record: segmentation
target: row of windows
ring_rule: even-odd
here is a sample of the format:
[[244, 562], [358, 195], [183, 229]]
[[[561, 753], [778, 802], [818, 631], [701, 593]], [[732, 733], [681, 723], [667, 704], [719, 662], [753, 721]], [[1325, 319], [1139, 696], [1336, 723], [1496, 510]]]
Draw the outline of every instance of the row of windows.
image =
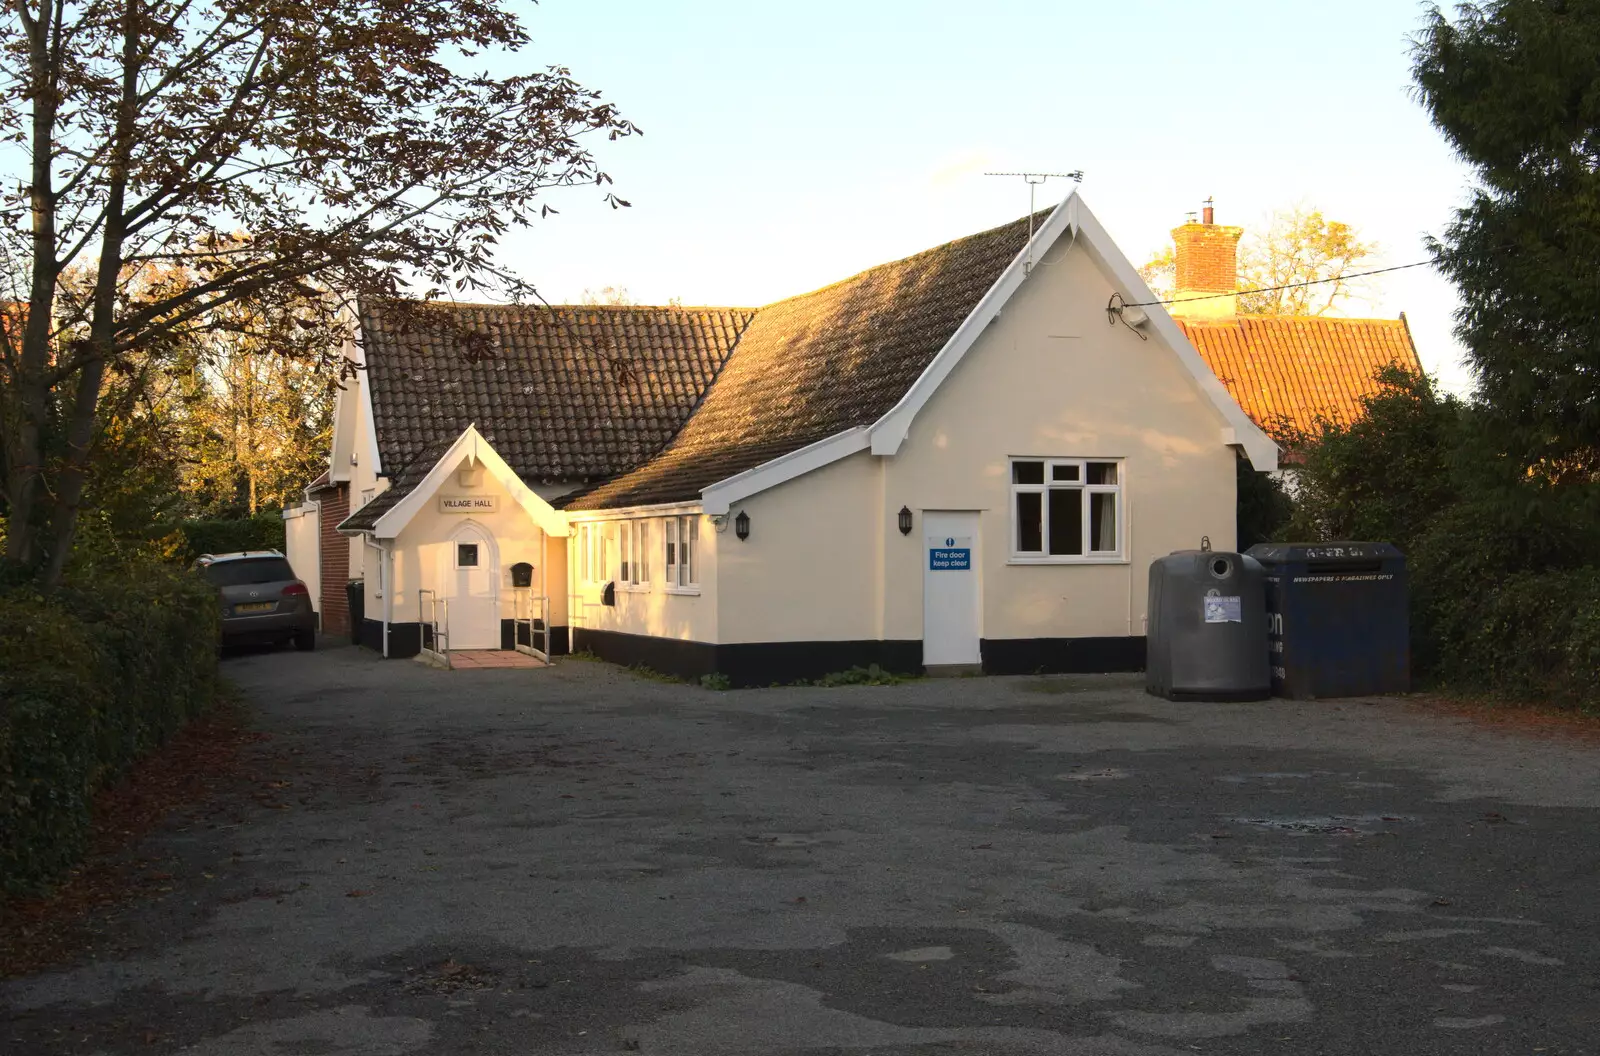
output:
[[[1120, 461], [1064, 458], [1018, 458], [1011, 460], [1011, 553], [1014, 560], [1045, 563], [1090, 560], [1120, 560], [1124, 553], [1123, 465]], [[698, 584], [696, 562], [699, 522], [696, 515], [579, 526], [579, 575], [584, 582], [599, 583], [614, 580], [620, 585], [644, 587], [652, 582], [652, 564], [657, 555], [664, 560], [664, 583], [669, 587], [690, 587]]]
[[663, 518], [580, 525], [577, 537], [579, 578], [588, 584], [613, 581], [622, 586], [645, 587], [652, 583], [652, 565], [658, 557], [664, 570], [663, 581], [667, 587], [688, 588], [698, 585], [698, 560], [699, 516], [680, 516]]

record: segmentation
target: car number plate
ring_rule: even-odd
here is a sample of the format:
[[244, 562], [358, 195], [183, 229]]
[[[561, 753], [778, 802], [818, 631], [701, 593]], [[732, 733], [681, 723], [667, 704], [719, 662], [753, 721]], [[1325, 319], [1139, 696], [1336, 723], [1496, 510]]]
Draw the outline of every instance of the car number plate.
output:
[[276, 608], [276, 602], [255, 602], [239, 604], [235, 606], [235, 611], [239, 613], [250, 613], [270, 611]]

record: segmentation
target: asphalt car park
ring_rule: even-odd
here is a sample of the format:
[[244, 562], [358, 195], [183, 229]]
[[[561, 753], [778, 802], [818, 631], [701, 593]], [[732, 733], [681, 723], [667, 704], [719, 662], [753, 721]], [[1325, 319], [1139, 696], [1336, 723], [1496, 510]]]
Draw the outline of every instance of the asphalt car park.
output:
[[1496, 731], [1398, 699], [1191, 705], [1152, 699], [1132, 676], [964, 678], [881, 686], [713, 692], [570, 658], [547, 670], [440, 671], [343, 647], [283, 660], [267, 652], [234, 656], [225, 668], [253, 699], [272, 759], [254, 792], [209, 821], [170, 825], [147, 849], [173, 875], [172, 892], [125, 914], [122, 951], [3, 985], [0, 1048], [9, 1053], [774, 1053], [1595, 1053], [1600, 1035], [1600, 753], [1588, 743]]

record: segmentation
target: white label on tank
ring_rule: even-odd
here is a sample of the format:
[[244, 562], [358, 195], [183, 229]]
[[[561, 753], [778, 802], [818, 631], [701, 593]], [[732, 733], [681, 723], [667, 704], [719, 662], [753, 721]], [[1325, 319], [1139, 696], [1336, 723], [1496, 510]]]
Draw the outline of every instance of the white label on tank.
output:
[[1203, 599], [1204, 609], [1204, 619], [1206, 623], [1242, 622], [1242, 611], [1241, 598], [1237, 596], [1208, 596]]

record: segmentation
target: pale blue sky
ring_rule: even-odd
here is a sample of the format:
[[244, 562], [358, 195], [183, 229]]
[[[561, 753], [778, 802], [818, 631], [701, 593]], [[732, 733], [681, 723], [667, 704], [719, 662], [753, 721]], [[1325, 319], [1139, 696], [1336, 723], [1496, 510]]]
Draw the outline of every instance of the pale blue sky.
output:
[[[985, 169], [1085, 170], [1082, 194], [1135, 264], [1143, 261], [1204, 197], [1216, 196], [1218, 222], [1254, 226], [1271, 210], [1303, 201], [1356, 226], [1381, 244], [1383, 265], [1423, 260], [1422, 236], [1440, 232], [1470, 179], [1408, 94], [1408, 42], [1423, 9], [1409, 0], [1348, 0], [1336, 5], [1270, 0], [1153, 0], [960, 3], [814, 0], [801, 5], [705, 0], [670, 4], [637, 0], [544, 0], [527, 18], [536, 42], [523, 54], [530, 64], [560, 63], [617, 103], [646, 133], [600, 151], [630, 209], [612, 212], [591, 191], [567, 191], [552, 199], [563, 214], [508, 242], [505, 259], [555, 300], [576, 300], [585, 289], [619, 284], [637, 301], [756, 305], [823, 285], [850, 273], [1016, 217], [1027, 209], [1022, 181], [983, 177]], [[1370, 302], [1349, 314], [1408, 315], [1424, 364], [1456, 388], [1467, 384], [1450, 331], [1455, 292], [1429, 268], [1382, 276]], [[1071, 186], [1058, 180], [1041, 189], [1040, 206], [1059, 199]]]

